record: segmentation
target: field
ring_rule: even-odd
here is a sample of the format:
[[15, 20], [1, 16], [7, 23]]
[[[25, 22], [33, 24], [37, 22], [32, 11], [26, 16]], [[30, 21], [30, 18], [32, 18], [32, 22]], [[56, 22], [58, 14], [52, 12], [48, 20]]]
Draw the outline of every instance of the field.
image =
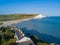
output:
[[13, 20], [24, 19], [32, 18], [38, 14], [10, 14], [8, 15], [0, 15], [0, 21], [6, 21]]

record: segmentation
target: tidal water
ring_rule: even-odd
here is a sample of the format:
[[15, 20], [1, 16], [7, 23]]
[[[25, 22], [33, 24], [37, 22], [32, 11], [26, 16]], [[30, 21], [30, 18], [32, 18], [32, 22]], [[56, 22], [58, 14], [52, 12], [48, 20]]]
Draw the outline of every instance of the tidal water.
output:
[[42, 18], [33, 19], [26, 21], [25, 21], [21, 23], [15, 24], [17, 27], [21, 28], [24, 33], [29, 33], [35, 35], [37, 35], [40, 39], [50, 43], [55, 43], [60, 44], [60, 17], [58, 16], [54, 16], [50, 17], [46, 17]]

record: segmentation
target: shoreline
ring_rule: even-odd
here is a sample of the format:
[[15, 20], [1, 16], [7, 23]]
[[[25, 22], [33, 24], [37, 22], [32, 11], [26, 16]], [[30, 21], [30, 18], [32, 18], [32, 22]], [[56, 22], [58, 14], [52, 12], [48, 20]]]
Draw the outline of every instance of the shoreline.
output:
[[20, 23], [24, 21], [31, 20], [29, 19], [20, 19], [22, 20], [17, 20], [5, 21], [0, 21], [4, 24], [0, 25], [0, 28], [2, 26], [6, 27], [7, 26], [11, 26], [13, 24]]
[[21, 23], [21, 22], [33, 19], [42, 18], [47, 17], [45, 16], [44, 16], [41, 14], [38, 15], [32, 18], [24, 19], [15, 20], [5, 21], [0, 21], [4, 24], [0, 25], [0, 28], [2, 26], [6, 27], [7, 26], [11, 26], [12, 24]]

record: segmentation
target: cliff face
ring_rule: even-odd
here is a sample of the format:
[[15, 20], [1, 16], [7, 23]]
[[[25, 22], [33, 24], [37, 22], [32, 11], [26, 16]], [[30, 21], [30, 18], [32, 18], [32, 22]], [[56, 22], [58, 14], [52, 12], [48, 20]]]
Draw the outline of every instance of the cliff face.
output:
[[41, 14], [38, 15], [33, 18], [40, 18], [47, 17]]

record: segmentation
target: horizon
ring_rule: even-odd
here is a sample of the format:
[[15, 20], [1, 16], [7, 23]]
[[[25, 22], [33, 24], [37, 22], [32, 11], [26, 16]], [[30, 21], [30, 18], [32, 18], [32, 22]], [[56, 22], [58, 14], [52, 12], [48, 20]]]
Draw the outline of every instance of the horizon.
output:
[[60, 0], [0, 0], [0, 15], [9, 14], [40, 14], [48, 16], [60, 16]]

